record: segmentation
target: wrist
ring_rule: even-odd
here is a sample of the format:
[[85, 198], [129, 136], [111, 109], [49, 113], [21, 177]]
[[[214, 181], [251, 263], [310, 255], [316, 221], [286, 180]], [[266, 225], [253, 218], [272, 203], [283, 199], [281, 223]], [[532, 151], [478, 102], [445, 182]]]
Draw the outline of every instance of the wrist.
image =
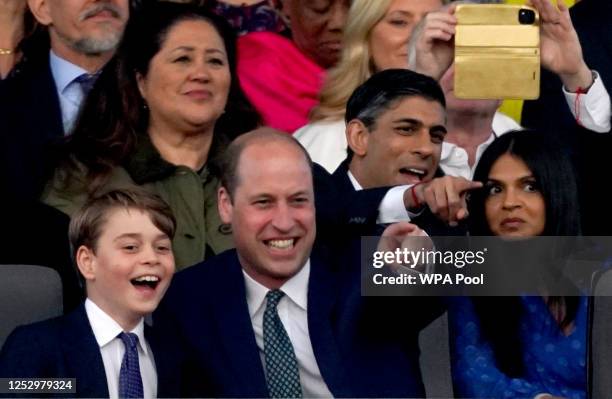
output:
[[585, 92], [591, 87], [594, 82], [595, 77], [593, 73], [587, 66], [584, 62], [583, 64], [576, 73], [570, 74], [560, 74], [560, 77], [564, 86], [568, 92], [573, 93], [580, 91]]
[[407, 210], [410, 212], [416, 213], [422, 209], [424, 202], [422, 192], [422, 187], [423, 189], [421, 182], [413, 185], [404, 192], [404, 204]]

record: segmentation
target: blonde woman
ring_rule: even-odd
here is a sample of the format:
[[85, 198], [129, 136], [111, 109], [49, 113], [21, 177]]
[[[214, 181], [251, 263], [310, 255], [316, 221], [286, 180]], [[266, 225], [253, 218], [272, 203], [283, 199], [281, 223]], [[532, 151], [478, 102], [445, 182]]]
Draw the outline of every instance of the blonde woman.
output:
[[407, 45], [414, 27], [429, 12], [440, 8], [443, 4], [443, 0], [353, 0], [349, 13], [343, 37], [344, 42], [340, 61], [337, 66], [330, 71], [320, 95], [320, 104], [311, 112], [309, 124], [296, 131], [295, 136], [305, 147], [315, 162], [319, 163], [332, 173], [346, 156], [346, 148], [347, 144], [344, 132], [344, 115], [346, 103], [354, 89], [364, 82], [375, 72], [391, 68], [407, 68]]

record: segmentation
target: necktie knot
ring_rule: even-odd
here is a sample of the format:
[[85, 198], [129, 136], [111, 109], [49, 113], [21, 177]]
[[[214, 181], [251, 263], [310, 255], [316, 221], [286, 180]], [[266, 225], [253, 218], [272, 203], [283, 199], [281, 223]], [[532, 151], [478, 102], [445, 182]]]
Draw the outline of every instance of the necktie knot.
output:
[[279, 302], [282, 298], [285, 295], [283, 291], [277, 289], [275, 290], [271, 290], [266, 294], [267, 304], [267, 308], [276, 308]]
[[82, 91], [83, 91], [84, 96], [87, 96], [91, 90], [95, 82], [99, 75], [99, 72], [95, 72], [97, 73], [91, 74], [85, 73], [77, 77], [75, 80], [80, 86]]
[[127, 333], [123, 332], [119, 334], [119, 337], [123, 342], [126, 347], [126, 349], [135, 349], [137, 345], [139, 340], [137, 335], [134, 333]]

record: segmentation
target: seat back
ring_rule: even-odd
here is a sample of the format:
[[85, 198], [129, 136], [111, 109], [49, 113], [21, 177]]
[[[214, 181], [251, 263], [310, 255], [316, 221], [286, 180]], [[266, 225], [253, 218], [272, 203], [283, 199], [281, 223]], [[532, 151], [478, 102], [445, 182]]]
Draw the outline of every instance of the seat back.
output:
[[48, 267], [29, 265], [8, 265], [0, 264], [0, 348], [11, 332], [17, 326], [34, 322], [61, 315], [63, 311], [62, 284], [59, 274], [54, 270]]
[[605, 270], [595, 275], [593, 279], [593, 295], [590, 299], [589, 346], [589, 386], [592, 399], [609, 399], [612, 392], [612, 378], [610, 377], [612, 368], [612, 270]]
[[445, 312], [419, 333], [419, 345], [421, 353], [420, 358], [420, 364], [422, 376], [427, 398], [447, 398], [454, 397], [453, 393], [450, 360], [449, 336], [448, 329], [448, 317], [446, 312]]

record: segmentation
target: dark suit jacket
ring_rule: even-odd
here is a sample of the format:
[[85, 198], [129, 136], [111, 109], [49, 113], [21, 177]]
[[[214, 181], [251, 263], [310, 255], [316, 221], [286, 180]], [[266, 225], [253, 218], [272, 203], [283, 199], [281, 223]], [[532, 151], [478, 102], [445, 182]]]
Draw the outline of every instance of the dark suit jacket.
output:
[[[581, 211], [583, 222], [583, 235], [609, 235], [612, 222], [612, 213], [600, 211], [608, 207], [608, 186], [605, 182], [609, 179], [609, 172], [606, 168], [612, 146], [612, 135], [591, 132], [577, 125], [563, 96], [561, 89], [562, 82], [555, 74], [542, 70], [541, 95], [537, 101], [526, 101], [523, 109], [522, 122], [524, 126], [541, 130], [550, 134], [551, 141], [560, 141], [566, 145], [566, 150], [572, 157], [577, 168]], [[570, 9], [572, 20], [580, 39], [585, 61], [590, 68], [598, 71], [608, 92], [612, 94], [612, 23], [612, 2], [605, 0], [583, 0]]]
[[[318, 255], [312, 255], [308, 292], [308, 321], [310, 337], [315, 357], [325, 383], [335, 397], [419, 397], [424, 395], [419, 366], [417, 336], [420, 328], [438, 315], [428, 304], [433, 302], [428, 298], [370, 298], [361, 296], [359, 264], [354, 268], [335, 263], [333, 268]], [[154, 315], [154, 327], [162, 330], [165, 336], [178, 338], [183, 346], [180, 352], [185, 384], [181, 393], [185, 396], [242, 397], [268, 397], [264, 373], [248, 309], [243, 273], [235, 250], [229, 250], [210, 260], [177, 273], [162, 303]], [[403, 306], [390, 306], [399, 303]]]
[[0, 89], [0, 121], [2, 127], [0, 137], [0, 182], [12, 196], [17, 198], [38, 199], [49, 172], [48, 167], [48, 144], [63, 137], [63, 127], [60, 104], [55, 84], [49, 64], [48, 48], [45, 56], [41, 55], [36, 57], [36, 62], [32, 62], [19, 74], [2, 85]]
[[[83, 304], [73, 312], [68, 315], [16, 328], [7, 339], [0, 353], [0, 377], [27, 378], [76, 378], [76, 394], [56, 395], [66, 397], [109, 397], [104, 367], [100, 351], [86, 314]], [[145, 334], [153, 352], [158, 375], [158, 397], [177, 397], [179, 381], [176, 367], [168, 361], [174, 358], [166, 355], [166, 343], [162, 346], [158, 338], [152, 332], [149, 327], [145, 327]]]
[[[373, 227], [378, 216], [378, 208], [383, 198], [390, 188], [388, 187], [356, 191], [348, 176], [348, 160], [345, 160], [336, 170], [332, 176], [334, 185], [344, 198], [349, 198], [356, 195], [363, 196], [361, 202], [365, 208], [371, 213], [367, 215], [368, 224], [364, 225], [365, 235], [377, 235], [382, 233], [381, 227]], [[421, 214], [411, 220], [411, 222], [417, 225], [431, 236], [447, 236], [464, 235], [466, 230], [462, 227], [452, 228], [435, 216], [426, 207]]]
[[347, 190], [340, 186], [334, 177], [318, 164], [313, 164], [313, 173], [317, 228], [317, 242], [342, 246], [360, 236], [375, 235], [379, 233], [376, 222], [380, 203], [389, 189], [389, 187], [358, 191]]

